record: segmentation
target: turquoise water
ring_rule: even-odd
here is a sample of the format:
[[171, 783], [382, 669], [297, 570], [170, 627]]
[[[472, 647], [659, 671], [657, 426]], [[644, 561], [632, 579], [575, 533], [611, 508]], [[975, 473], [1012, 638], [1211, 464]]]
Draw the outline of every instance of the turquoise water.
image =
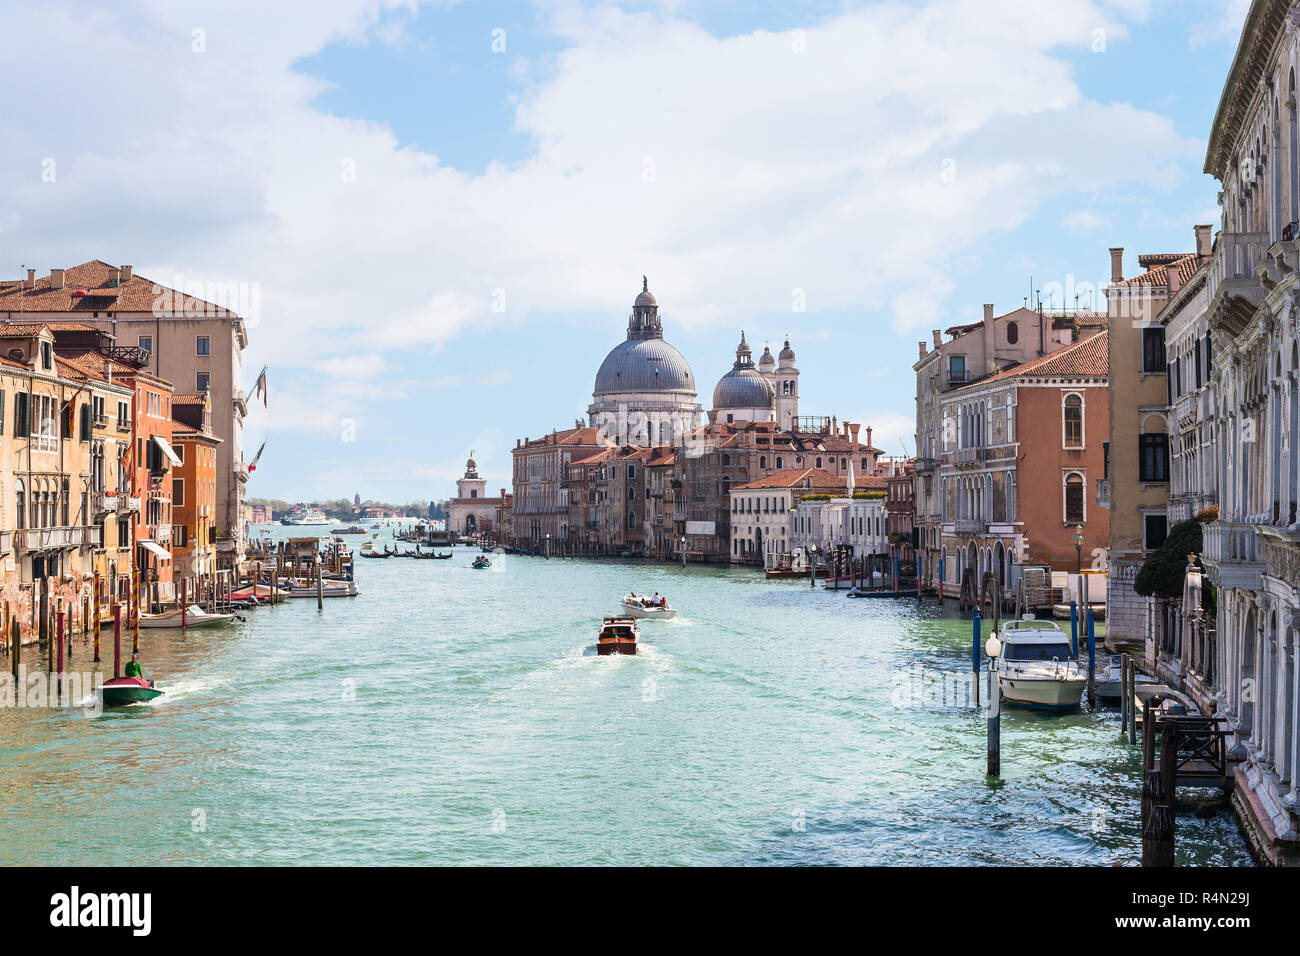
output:
[[[451, 562], [357, 561], [358, 598], [297, 601], [248, 613], [246, 622], [217, 630], [143, 632], [141, 658], [167, 694], [154, 705], [89, 717], [76, 710], [0, 710], [0, 864], [505, 864], [1134, 864], [1140, 859], [1138, 753], [1120, 742], [1116, 713], [1047, 716], [1013, 711], [1003, 717], [1002, 783], [986, 783], [984, 718], [962, 700], [913, 700], [917, 677], [959, 679], [969, 667], [970, 623], [915, 601], [853, 600], [797, 582], [766, 582], [752, 571], [497, 556], [490, 572], [469, 569], [473, 550], [460, 548]], [[638, 657], [596, 657], [592, 646], [599, 621], [629, 589], [666, 593], [682, 615], [677, 621], [644, 623]], [[1184, 864], [1250, 862], [1231, 816], [1180, 819], [1178, 854]], [[90, 652], [78, 642], [72, 666], [85, 668]]]

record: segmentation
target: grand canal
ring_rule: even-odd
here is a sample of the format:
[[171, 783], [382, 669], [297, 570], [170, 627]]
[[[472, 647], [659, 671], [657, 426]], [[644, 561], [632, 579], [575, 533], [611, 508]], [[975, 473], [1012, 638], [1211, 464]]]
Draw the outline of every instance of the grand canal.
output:
[[[460, 547], [452, 562], [358, 561], [360, 597], [262, 608], [223, 630], [144, 632], [141, 657], [167, 695], [154, 705], [89, 717], [79, 710], [0, 710], [0, 864], [506, 864], [1136, 864], [1140, 856], [1138, 754], [1120, 741], [1116, 713], [1053, 716], [1011, 711], [1003, 721], [1003, 782], [985, 782], [983, 717], [963, 700], [916, 692], [922, 678], [959, 679], [969, 666], [970, 624], [916, 601], [856, 601], [797, 582], [766, 583], [752, 571], [505, 557], [490, 571], [470, 570], [471, 551]], [[595, 625], [630, 588], [667, 593], [682, 615], [678, 621], [644, 624], [641, 657], [594, 657]], [[1180, 864], [1246, 864], [1250, 859], [1231, 816], [1181, 817], [1177, 845]], [[72, 667], [88, 667], [89, 649], [77, 641]]]

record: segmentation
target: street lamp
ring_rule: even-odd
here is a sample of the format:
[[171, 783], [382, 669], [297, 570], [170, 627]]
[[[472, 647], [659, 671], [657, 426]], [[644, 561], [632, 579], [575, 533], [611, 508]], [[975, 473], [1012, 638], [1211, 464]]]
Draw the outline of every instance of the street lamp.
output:
[[686, 550], [686, 537], [683, 535], [680, 540], [681, 544], [681, 549], [682, 565], [684, 569], [687, 563]]
[[816, 556], [818, 549], [816, 545], [808, 545], [810, 572], [810, 587], [815, 587], [815, 578]]
[[1076, 525], [1074, 539], [1077, 554], [1076, 569], [1076, 574], [1081, 573], [1081, 554], [1083, 538], [1081, 525]]
[[546, 556], [548, 560], [550, 556], [550, 541], [551, 537], [550, 533], [546, 533]]

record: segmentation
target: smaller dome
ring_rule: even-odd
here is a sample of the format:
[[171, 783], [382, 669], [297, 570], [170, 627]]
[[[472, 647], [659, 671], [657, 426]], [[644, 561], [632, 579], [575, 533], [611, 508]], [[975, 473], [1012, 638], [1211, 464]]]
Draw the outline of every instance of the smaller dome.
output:
[[769, 347], [765, 346], [764, 351], [758, 363], [760, 369], [769, 370], [775, 366], [775, 360], [770, 351]]
[[648, 281], [647, 277], [643, 275], [643, 291], [638, 295], [634, 301], [634, 307], [657, 307], [657, 301], [652, 293], [648, 292]]
[[779, 358], [784, 361], [795, 361], [795, 354], [791, 347], [788, 338], [784, 342], [784, 346], [779, 354]]

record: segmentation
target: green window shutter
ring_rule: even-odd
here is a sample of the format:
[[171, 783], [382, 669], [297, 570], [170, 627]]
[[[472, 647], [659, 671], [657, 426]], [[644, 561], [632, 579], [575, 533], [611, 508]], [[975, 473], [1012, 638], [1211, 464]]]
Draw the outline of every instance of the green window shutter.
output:
[[27, 416], [30, 398], [28, 393], [20, 392], [15, 394], [14, 421], [14, 436], [21, 437], [28, 435]]
[[5, 390], [0, 389], [0, 434], [3, 434], [4, 426], [5, 404]]
[[80, 406], [81, 429], [81, 441], [86, 442], [90, 441], [92, 436], [92, 427], [91, 408], [90, 404], [84, 404]]

